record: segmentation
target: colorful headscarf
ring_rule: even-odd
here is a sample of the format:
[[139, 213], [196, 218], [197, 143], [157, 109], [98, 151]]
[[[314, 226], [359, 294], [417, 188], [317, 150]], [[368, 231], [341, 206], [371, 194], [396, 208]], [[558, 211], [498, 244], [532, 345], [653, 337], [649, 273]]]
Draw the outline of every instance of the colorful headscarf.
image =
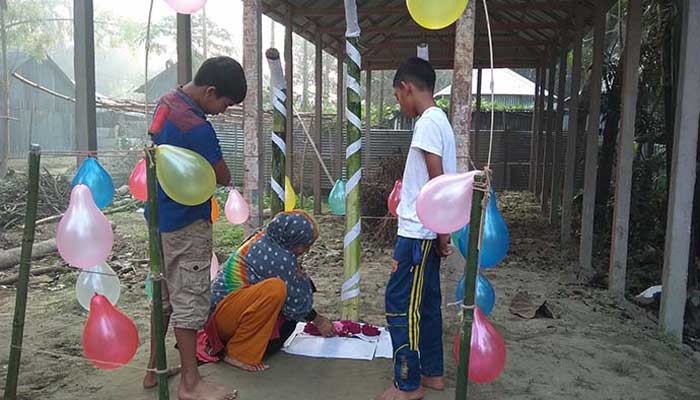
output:
[[283, 311], [284, 315], [292, 319], [300, 320], [311, 311], [313, 300], [310, 280], [306, 277], [300, 279], [296, 276], [297, 258], [293, 252], [294, 248], [311, 246], [318, 237], [318, 230], [317, 225], [313, 218], [304, 211], [292, 211], [278, 214], [269, 224], [264, 231], [260, 232], [249, 239], [230, 256], [226, 264], [219, 273], [212, 286], [212, 308], [216, 305], [222, 298], [239, 288], [258, 283], [266, 279], [274, 277], [282, 279], [287, 287], [287, 298]]

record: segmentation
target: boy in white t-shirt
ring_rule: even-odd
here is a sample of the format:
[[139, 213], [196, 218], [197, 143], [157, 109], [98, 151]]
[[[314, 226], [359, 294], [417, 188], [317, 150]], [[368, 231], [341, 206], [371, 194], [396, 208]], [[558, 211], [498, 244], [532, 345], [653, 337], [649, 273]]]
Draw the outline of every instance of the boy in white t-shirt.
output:
[[423, 226], [417, 216], [416, 199], [421, 189], [432, 179], [443, 174], [456, 172], [456, 154], [454, 133], [444, 112], [436, 106], [433, 97], [436, 76], [433, 67], [426, 61], [419, 58], [411, 58], [401, 65], [394, 79], [394, 90], [402, 111], [409, 118], [417, 118], [404, 172], [400, 203], [398, 209], [399, 221], [398, 236], [394, 253], [394, 264], [385, 295], [385, 311], [394, 349], [394, 386], [379, 396], [381, 400], [415, 400], [424, 398], [425, 388], [444, 390], [441, 299], [439, 266], [442, 258], [450, 254], [449, 235], [438, 235]]

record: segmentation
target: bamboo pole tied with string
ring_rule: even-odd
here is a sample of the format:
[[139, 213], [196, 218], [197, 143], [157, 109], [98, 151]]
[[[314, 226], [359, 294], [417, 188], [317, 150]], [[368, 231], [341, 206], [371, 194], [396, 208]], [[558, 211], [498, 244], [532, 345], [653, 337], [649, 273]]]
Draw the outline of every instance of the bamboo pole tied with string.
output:
[[271, 197], [271, 214], [274, 215], [284, 210], [285, 202], [286, 151], [286, 139], [287, 141], [286, 122], [287, 117], [285, 103], [287, 99], [287, 90], [278, 49], [271, 48], [266, 51], [266, 56], [271, 73], [270, 84], [270, 98], [273, 109], [273, 128], [271, 133], [272, 147], [272, 168], [270, 184], [273, 194]]

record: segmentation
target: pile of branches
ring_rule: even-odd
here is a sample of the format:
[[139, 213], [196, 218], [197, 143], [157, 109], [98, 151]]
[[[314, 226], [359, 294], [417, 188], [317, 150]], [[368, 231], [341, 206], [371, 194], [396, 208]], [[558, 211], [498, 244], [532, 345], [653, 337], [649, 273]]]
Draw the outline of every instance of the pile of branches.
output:
[[376, 168], [369, 169], [364, 175], [362, 187], [362, 216], [369, 217], [362, 220], [363, 243], [372, 243], [381, 247], [392, 247], [396, 238], [397, 226], [397, 220], [392, 218], [387, 206], [387, 199], [393, 188], [395, 181], [402, 178], [405, 160], [405, 155], [396, 154], [384, 157]]
[[[27, 175], [10, 171], [7, 176], [0, 181], [0, 231], [8, 230], [23, 224], [26, 202], [28, 182]], [[39, 219], [62, 213], [67, 207], [69, 201], [71, 189], [70, 182], [66, 176], [52, 173], [45, 168], [40, 175], [39, 196], [37, 210], [37, 218]]]

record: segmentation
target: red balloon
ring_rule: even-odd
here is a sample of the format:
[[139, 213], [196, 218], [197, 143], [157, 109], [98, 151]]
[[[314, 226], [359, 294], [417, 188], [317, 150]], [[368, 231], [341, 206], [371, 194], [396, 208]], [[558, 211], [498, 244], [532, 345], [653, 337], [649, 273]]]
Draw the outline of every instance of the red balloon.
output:
[[400, 201], [402, 186], [402, 180], [397, 180], [387, 200], [387, 205], [390, 212], [394, 217], [398, 217], [397, 209], [399, 205]]
[[130, 191], [133, 196], [138, 200], [143, 201], [147, 201], [148, 195], [147, 185], [146, 170], [146, 159], [144, 158], [139, 161], [134, 168], [131, 174], [128, 182]]
[[[474, 314], [474, 321], [472, 325], [472, 331], [470, 355], [469, 360], [469, 380], [476, 383], [489, 383], [497, 379], [505, 368], [506, 358], [506, 353], [505, 344], [502, 336], [493, 326], [483, 314], [479, 307], [475, 307]], [[460, 337], [460, 331], [455, 335], [455, 341], [453, 349], [453, 356], [456, 363], [459, 363]]]
[[136, 327], [133, 321], [113, 306], [105, 296], [96, 293], [91, 301], [88, 319], [85, 325], [82, 338], [84, 354], [97, 368], [105, 370], [116, 369], [130, 362], [137, 350], [139, 341]]

